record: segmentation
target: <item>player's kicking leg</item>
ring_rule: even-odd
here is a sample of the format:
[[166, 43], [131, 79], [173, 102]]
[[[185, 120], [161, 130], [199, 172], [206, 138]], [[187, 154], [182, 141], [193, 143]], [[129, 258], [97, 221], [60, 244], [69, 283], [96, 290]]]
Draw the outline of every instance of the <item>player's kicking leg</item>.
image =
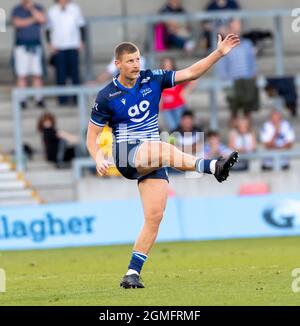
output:
[[135, 165], [138, 172], [142, 175], [144, 175], [156, 170], [161, 167], [165, 166], [175, 168], [182, 171], [195, 171], [200, 173], [213, 174], [218, 181], [219, 182], [223, 182], [228, 178], [230, 169], [238, 160], [238, 152], [232, 152], [227, 158], [221, 157], [216, 160], [211, 160], [201, 159], [178, 150], [175, 146], [164, 142], [145, 142], [140, 145], [136, 156]]
[[[139, 183], [139, 188], [143, 205], [145, 221], [143, 228], [135, 244], [134, 249], [127, 274], [123, 277], [120, 286], [124, 288], [143, 288], [144, 286], [140, 279], [140, 272], [149, 252], [155, 241], [166, 204], [167, 198], [167, 180], [161, 179], [153, 179], [149, 178], [144, 180]], [[196, 171], [200, 173], [204, 173], [213, 174], [220, 183], [226, 180], [229, 174], [230, 168], [234, 165], [238, 158], [238, 153], [234, 152], [226, 158], [220, 158], [217, 160], [203, 160], [182, 152], [172, 145], [161, 142], [143, 142], [138, 149], [135, 160], [135, 166], [140, 175], [147, 175], [155, 171], [161, 171], [157, 169], [163, 166], [173, 167], [182, 171]]]
[[157, 236], [160, 223], [161, 222], [166, 205], [168, 194], [168, 182], [164, 179], [145, 179], [139, 183], [139, 190], [143, 206], [144, 214], [144, 224], [138, 238], [135, 243], [131, 260], [129, 265], [127, 274], [123, 277], [120, 286], [124, 288], [143, 288], [144, 286], [141, 281], [140, 274], [142, 267], [147, 258], [147, 256], [155, 241]]

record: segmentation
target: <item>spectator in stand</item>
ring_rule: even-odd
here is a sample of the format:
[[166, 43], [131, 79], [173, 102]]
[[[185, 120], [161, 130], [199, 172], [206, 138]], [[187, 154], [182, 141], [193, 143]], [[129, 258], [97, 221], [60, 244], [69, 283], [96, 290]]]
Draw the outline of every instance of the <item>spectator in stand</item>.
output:
[[[237, 151], [241, 154], [246, 153], [253, 153], [256, 149], [256, 136], [253, 130], [251, 130], [249, 118], [241, 117], [237, 120], [236, 127], [230, 131], [229, 138], [229, 148], [235, 151]], [[245, 159], [239, 159], [239, 160], [233, 169], [237, 171], [248, 170], [249, 166], [249, 162]]]
[[232, 151], [225, 145], [221, 142], [219, 133], [216, 131], [212, 130], [207, 133], [207, 140], [204, 146], [204, 158], [207, 159], [217, 159], [221, 156], [229, 156]]
[[[78, 5], [68, 0], [56, 0], [54, 5], [48, 10], [48, 32], [47, 37], [50, 44], [50, 50], [52, 54], [51, 62], [53, 63], [56, 71], [56, 83], [60, 86], [66, 85], [68, 77], [70, 78], [73, 85], [80, 85], [79, 60], [79, 52], [84, 48], [85, 34], [85, 21], [80, 8]], [[76, 104], [76, 98], [72, 97], [60, 96], [59, 101], [60, 105]]]
[[280, 76], [282, 77], [275, 77], [267, 78], [267, 83], [265, 89], [269, 97], [273, 103], [273, 107], [279, 110], [283, 110], [284, 108], [288, 109], [292, 116], [296, 117], [298, 113], [298, 95], [295, 77]]
[[[270, 116], [269, 120], [264, 123], [260, 133], [260, 138], [266, 150], [281, 150], [281, 151], [289, 149], [294, 145], [295, 139], [295, 132], [292, 126], [288, 121], [283, 119], [281, 111], [277, 111], [273, 110]], [[274, 166], [273, 159], [265, 159], [262, 165], [262, 170], [272, 170]], [[289, 169], [290, 165], [289, 161], [286, 157], [282, 157], [280, 163], [283, 170]]]
[[175, 139], [174, 143], [176, 147], [177, 147], [182, 151], [189, 154], [194, 155], [199, 155], [202, 143], [203, 138], [201, 133], [202, 129], [195, 126], [195, 120], [194, 115], [192, 111], [185, 111], [181, 118], [180, 125], [173, 133]]
[[[26, 88], [28, 85], [28, 78], [32, 76], [32, 87], [39, 88], [43, 86], [43, 81], [42, 79], [44, 71], [43, 62], [43, 51], [41, 37], [41, 28], [46, 22], [46, 16], [43, 7], [38, 4], [33, 4], [31, 0], [22, 0], [19, 5], [13, 8], [11, 16], [12, 25], [15, 27], [15, 43], [13, 52], [14, 68], [17, 77], [16, 86], [22, 88]], [[45, 107], [42, 97], [37, 95], [35, 98], [36, 105], [41, 108]], [[26, 99], [22, 100], [21, 105], [24, 110], [27, 106]]]
[[[174, 130], [178, 128], [182, 114], [186, 109], [186, 101], [184, 96], [184, 92], [190, 92], [196, 87], [196, 82], [189, 82], [176, 85], [172, 88], [165, 89], [162, 94], [160, 105], [160, 110], [162, 114], [165, 126], [168, 132], [172, 132]], [[164, 70], [176, 70], [176, 65], [174, 59], [169, 57], [166, 57], [161, 60], [160, 68]]]
[[[209, 12], [235, 10], [237, 10], [241, 9], [239, 4], [237, 1], [233, 0], [211, 0], [207, 5], [205, 9], [205, 10]], [[205, 49], [210, 49], [212, 48], [211, 39], [211, 34], [214, 30], [213, 26], [213, 22], [209, 21], [205, 21], [202, 25], [203, 31], [204, 29], [203, 36], [204, 44], [201, 46]], [[216, 22], [216, 27], [219, 31], [221, 33], [225, 26], [229, 23], [228, 18], [224, 18], [222, 19], [218, 19]]]
[[[227, 98], [231, 112], [231, 125], [234, 127], [239, 111], [242, 111], [246, 117], [250, 118], [252, 112], [258, 110], [259, 106], [259, 92], [256, 83], [256, 78], [257, 70], [255, 50], [251, 42], [247, 39], [241, 38], [241, 42], [240, 45], [231, 51], [228, 56], [222, 58], [217, 64], [217, 73], [220, 79], [227, 80], [231, 80], [233, 83], [233, 87], [227, 90]], [[228, 33], [231, 33], [239, 35], [241, 34], [241, 24], [239, 20], [234, 19], [229, 23]]]
[[[170, 20], [164, 24], [165, 26], [165, 31], [166, 35], [163, 37], [166, 42], [168, 47], [173, 47], [183, 49], [188, 53], [192, 53], [194, 50], [196, 45], [195, 41], [191, 39], [191, 32], [190, 28], [187, 23], [183, 23], [176, 21], [172, 21]], [[185, 14], [186, 12], [182, 5], [181, 0], [167, 0], [167, 3], [160, 9], [159, 14]]]
[[64, 167], [66, 163], [70, 163], [73, 158], [82, 156], [83, 152], [79, 143], [79, 139], [77, 136], [63, 130], [58, 130], [56, 124], [56, 119], [54, 115], [50, 113], [44, 113], [40, 118], [37, 125], [38, 130], [41, 134], [44, 146], [46, 160], [55, 163], [58, 168]]

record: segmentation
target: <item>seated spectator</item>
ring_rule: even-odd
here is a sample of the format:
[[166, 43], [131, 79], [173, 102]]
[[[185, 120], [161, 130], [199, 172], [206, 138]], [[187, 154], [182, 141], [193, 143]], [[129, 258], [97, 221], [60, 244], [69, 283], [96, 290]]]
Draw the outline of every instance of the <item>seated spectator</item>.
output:
[[221, 142], [219, 133], [216, 131], [212, 130], [208, 132], [206, 136], [207, 140], [205, 143], [204, 148], [204, 158], [207, 159], [217, 159], [221, 156], [226, 156], [230, 155], [232, 151], [225, 145]]
[[175, 138], [174, 142], [175, 146], [179, 148], [183, 152], [193, 155], [199, 155], [203, 140], [203, 135], [201, 132], [201, 128], [196, 127], [194, 121], [194, 115], [192, 111], [185, 111], [181, 117], [180, 126], [171, 134]]
[[[179, 84], [171, 88], [165, 89], [162, 93], [160, 105], [160, 111], [161, 111], [165, 126], [168, 132], [172, 132], [174, 130], [178, 128], [182, 114], [186, 109], [186, 101], [184, 97], [184, 91], [192, 91], [195, 86], [196, 86], [196, 82], [185, 83]], [[161, 60], [160, 68], [166, 70], [176, 70], [175, 60], [169, 57], [166, 57]]]
[[[265, 122], [261, 130], [260, 134], [260, 138], [266, 150], [284, 150], [292, 148], [295, 141], [295, 132], [292, 126], [288, 121], [283, 119], [281, 112], [273, 110], [270, 116], [269, 120]], [[265, 159], [262, 165], [262, 170], [272, 170], [274, 166], [273, 159]], [[289, 161], [286, 157], [282, 157], [280, 163], [282, 169], [289, 169], [290, 165]]]
[[[111, 62], [107, 65], [105, 71], [98, 75], [95, 81], [90, 81], [88, 84], [92, 85], [97, 84], [101, 84], [111, 79], [116, 75], [118, 74], [118, 70], [115, 64], [115, 60], [116, 59], [112, 58]], [[146, 61], [145, 57], [141, 56], [140, 59], [140, 68], [141, 70], [145, 70], [146, 68]]]
[[[41, 39], [41, 28], [46, 22], [46, 16], [43, 7], [37, 4], [33, 4], [31, 0], [22, 0], [12, 11], [11, 18], [12, 24], [15, 28], [15, 43], [13, 53], [14, 70], [17, 77], [17, 87], [24, 88], [28, 87], [28, 78], [32, 76], [32, 87], [39, 88], [43, 86], [43, 82], [42, 78], [44, 73], [42, 40]], [[41, 96], [37, 95], [35, 97], [36, 105], [41, 108], [46, 107]], [[22, 99], [21, 106], [24, 110], [27, 106], [26, 99]]]
[[265, 89], [269, 97], [273, 100], [273, 104], [274, 108], [281, 110], [287, 108], [290, 113], [293, 117], [296, 117], [298, 113], [298, 96], [297, 89], [294, 77], [273, 77], [271, 78], [267, 78], [267, 84]]
[[[188, 53], [192, 53], [195, 47], [195, 41], [191, 40], [191, 32], [188, 24], [175, 21], [169, 21], [164, 24], [166, 28], [166, 34], [164, 38], [166, 42], [168, 47], [173, 47], [183, 49]], [[167, 3], [160, 9], [159, 14], [185, 14], [186, 12], [182, 5], [181, 0], [167, 0]]]
[[65, 166], [65, 163], [69, 163], [76, 157], [82, 156], [83, 152], [79, 144], [79, 140], [77, 136], [63, 130], [58, 130], [56, 126], [56, 120], [54, 115], [50, 113], [44, 113], [40, 118], [38, 122], [38, 130], [41, 134], [44, 145], [45, 155], [47, 161], [55, 163], [58, 168]]
[[[233, 10], [239, 10], [240, 6], [237, 1], [233, 0], [211, 0], [207, 5], [205, 9], [205, 10], [209, 12], [212, 11]], [[202, 48], [206, 49], [210, 49], [212, 48], [211, 39], [211, 33], [214, 32], [213, 23], [212, 21], [205, 21], [202, 25], [203, 31], [204, 29], [203, 35], [204, 45], [203, 43]], [[227, 18], [223, 18], [225, 19], [218, 19], [216, 22], [216, 27], [218, 30], [218, 32], [222, 33], [222, 30], [229, 22]]]
[[283, 98], [279, 95], [277, 90], [272, 86], [268, 84], [265, 86], [265, 90], [268, 97], [269, 103], [268, 103], [269, 105], [267, 106], [271, 107], [276, 110], [279, 111], [283, 112], [285, 107], [285, 102]]
[[[218, 77], [224, 80], [231, 80], [233, 83], [233, 87], [226, 90], [227, 94], [227, 99], [231, 112], [231, 125], [234, 127], [239, 111], [242, 111], [247, 118], [250, 118], [252, 112], [258, 110], [259, 106], [259, 92], [256, 83], [256, 78], [257, 70], [255, 50], [251, 42], [247, 39], [241, 38], [240, 45], [232, 50], [228, 55], [222, 58], [217, 64], [217, 73]], [[241, 35], [241, 24], [239, 20], [233, 19], [230, 23], [228, 29], [228, 33]]]
[[[230, 131], [229, 138], [229, 148], [233, 150], [233, 151], [237, 151], [241, 154], [254, 152], [256, 149], [256, 137], [254, 131], [250, 127], [250, 123], [249, 119], [245, 118], [239, 118], [237, 121], [236, 127]], [[240, 171], [244, 170], [248, 170], [249, 166], [248, 160], [244, 159], [239, 159], [239, 161], [235, 164], [234, 169]]]

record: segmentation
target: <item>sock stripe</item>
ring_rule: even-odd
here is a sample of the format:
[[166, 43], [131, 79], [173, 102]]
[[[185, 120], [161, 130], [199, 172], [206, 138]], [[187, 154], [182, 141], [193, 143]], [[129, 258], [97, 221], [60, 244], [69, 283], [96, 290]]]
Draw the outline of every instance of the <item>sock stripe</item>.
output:
[[141, 270], [143, 265], [145, 262], [147, 258], [147, 255], [145, 255], [139, 252], [133, 251], [130, 263], [128, 267], [129, 270], [133, 270], [137, 272], [139, 274]]
[[203, 159], [197, 159], [195, 167], [197, 172], [200, 173], [212, 174], [210, 166], [211, 160]]
[[148, 256], [144, 254], [136, 251], [133, 251], [133, 254], [137, 254], [146, 259], [147, 257]]
[[204, 159], [198, 159], [196, 162], [196, 171], [200, 173], [203, 173], [204, 171]]
[[144, 261], [146, 261], [147, 257], [147, 256], [144, 255], [139, 253], [133, 252], [133, 254], [134, 256], [139, 258], [140, 259]]
[[144, 261], [147, 260], [142, 257], [136, 254], [134, 254], [134, 256], [142, 260], [143, 261]]

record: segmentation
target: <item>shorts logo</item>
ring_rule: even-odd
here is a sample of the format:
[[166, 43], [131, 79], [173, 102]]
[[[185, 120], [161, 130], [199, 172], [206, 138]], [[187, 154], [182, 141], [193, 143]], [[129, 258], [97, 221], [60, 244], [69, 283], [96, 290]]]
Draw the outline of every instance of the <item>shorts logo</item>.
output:
[[[140, 122], [144, 121], [149, 115], [150, 113], [149, 109], [148, 111], [150, 105], [149, 101], [145, 100], [140, 102], [139, 106], [137, 105], [130, 107], [128, 111], [128, 115], [132, 118], [130, 120], [134, 122]], [[145, 114], [140, 118], [133, 118], [138, 115], [145, 112]]]

